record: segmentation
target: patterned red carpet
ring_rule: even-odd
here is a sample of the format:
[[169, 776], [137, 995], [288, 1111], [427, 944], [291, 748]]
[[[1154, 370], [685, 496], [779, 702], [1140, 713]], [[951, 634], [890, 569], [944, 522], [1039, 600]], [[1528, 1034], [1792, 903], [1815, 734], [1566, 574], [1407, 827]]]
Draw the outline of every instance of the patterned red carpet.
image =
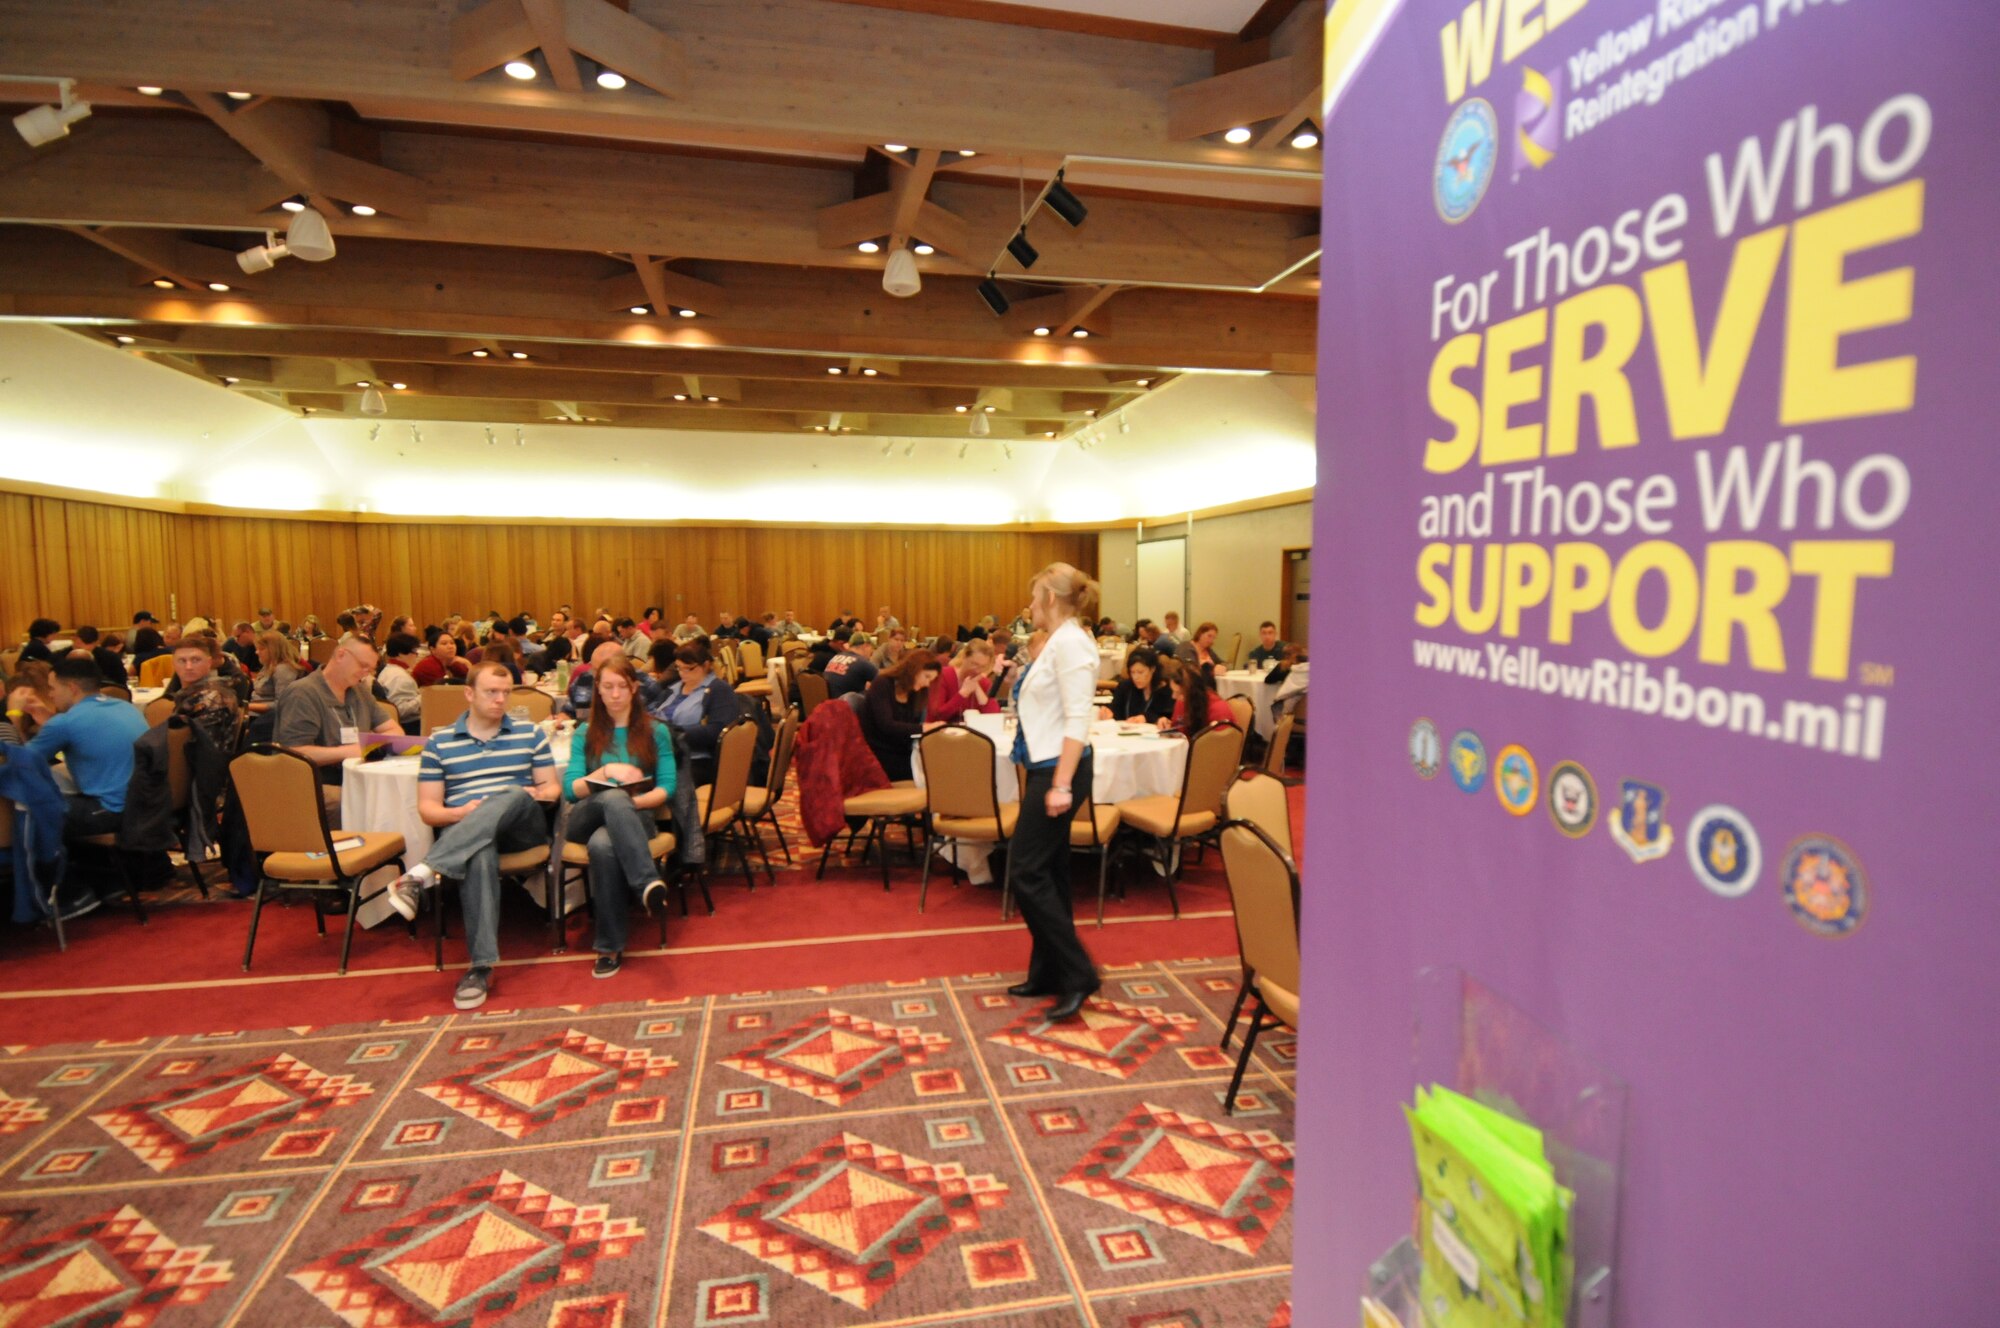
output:
[[1269, 1039], [1232, 1118], [1221, 1111], [1231, 1060], [1215, 1046], [1238, 976], [1232, 960], [1134, 964], [1113, 969], [1082, 1020], [1049, 1026], [1042, 1002], [1008, 998], [1003, 975], [465, 1015], [47, 1047], [0, 1047], [0, 1323], [12, 1328], [204, 1328], [208, 1325], [442, 1328], [908, 1324], [1181, 1328], [1289, 1324], [1294, 1045]]

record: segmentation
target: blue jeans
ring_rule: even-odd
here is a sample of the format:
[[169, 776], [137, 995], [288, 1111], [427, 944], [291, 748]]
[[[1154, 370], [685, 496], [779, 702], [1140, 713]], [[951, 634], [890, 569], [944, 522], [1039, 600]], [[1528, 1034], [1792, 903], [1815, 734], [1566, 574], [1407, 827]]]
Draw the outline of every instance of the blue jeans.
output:
[[649, 841], [658, 829], [654, 811], [635, 808], [630, 794], [617, 790], [597, 792], [575, 804], [570, 811], [566, 831], [567, 842], [585, 844], [590, 860], [589, 880], [595, 924], [594, 949], [600, 953], [620, 953], [626, 948], [631, 902], [647, 884], [660, 878], [660, 871], [650, 852]]
[[461, 898], [472, 967], [491, 967], [498, 963], [497, 928], [500, 882], [497, 858], [503, 853], [519, 852], [548, 842], [549, 832], [544, 805], [536, 801], [525, 787], [486, 797], [462, 820], [444, 829], [423, 861], [440, 875], [461, 881]]

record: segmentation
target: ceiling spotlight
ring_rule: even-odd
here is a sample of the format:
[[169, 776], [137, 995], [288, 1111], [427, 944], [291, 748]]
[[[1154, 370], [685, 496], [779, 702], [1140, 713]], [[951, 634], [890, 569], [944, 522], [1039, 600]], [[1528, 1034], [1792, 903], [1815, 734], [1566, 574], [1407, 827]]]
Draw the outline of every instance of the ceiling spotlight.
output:
[[1319, 136], [1309, 124], [1300, 128], [1290, 140], [1290, 147], [1299, 150], [1309, 150], [1319, 145]]
[[1033, 335], [1037, 337], [1047, 337], [1051, 335], [1052, 329], [1048, 326], [1038, 326], [1033, 329]]
[[977, 289], [982, 299], [996, 316], [1005, 314], [1010, 306], [1010, 302], [989, 273], [988, 278], [980, 283]]
[[629, 312], [634, 315], [639, 316], [643, 316], [648, 315], [651, 311], [649, 307], [645, 305], [636, 305], [630, 307]]
[[1232, 145], [1241, 145], [1249, 142], [1252, 136], [1252, 132], [1248, 127], [1239, 126], [1229, 129], [1224, 135], [1225, 141]]
[[162, 96], [164, 89], [156, 86], [140, 86], [135, 89], [139, 94], [155, 97]]
[[973, 416], [970, 428], [972, 435], [978, 437], [985, 437], [991, 434], [991, 425], [987, 416], [983, 414]]
[[1072, 329], [1070, 334], [1073, 339], [1087, 339], [1092, 335], [1087, 328], [1080, 326]]
[[1060, 171], [1044, 197], [1045, 203], [1072, 228], [1080, 226], [1088, 215], [1088, 207], [1070, 191], [1063, 182]]
[[494, 428], [489, 425], [484, 428], [484, 437], [489, 447], [493, 447], [497, 445], [497, 441]]
[[218, 281], [211, 281], [206, 283], [207, 287], [211, 292], [222, 293], [230, 292], [231, 288], [228, 284]]
[[386, 414], [386, 402], [380, 390], [369, 385], [363, 393], [360, 402], [360, 410], [364, 415], [377, 416]]
[[683, 392], [673, 394], [672, 399], [677, 402], [686, 402], [689, 398], [689, 394]]
[[398, 391], [402, 391], [407, 390], [407, 384], [399, 381], [390, 382], [391, 389]]
[[682, 318], [693, 318], [697, 316], [697, 311], [684, 307], [677, 310], [678, 316]]
[[883, 144], [884, 151], [891, 154], [899, 154], [907, 152], [909, 149], [906, 144]]
[[1039, 260], [1039, 253], [1029, 241], [1024, 229], [1017, 232], [1007, 243], [1006, 249], [1024, 269], [1031, 268]]
[[921, 279], [914, 255], [907, 249], [899, 248], [889, 256], [884, 270], [883, 285], [885, 292], [896, 298], [911, 298], [921, 291]]
[[336, 247], [325, 218], [315, 209], [307, 207], [295, 212], [288, 224], [285, 239], [280, 242], [273, 232], [267, 232], [265, 243], [237, 254], [238, 266], [248, 274], [270, 270], [278, 259], [288, 256], [311, 262], [328, 261], [336, 255]]
[[877, 241], [872, 240], [868, 240], [860, 243], [857, 247], [859, 252], [866, 254], [874, 254], [880, 252], [881, 246]]
[[611, 91], [623, 90], [627, 85], [627, 79], [621, 74], [609, 68], [603, 68], [597, 73], [595, 81], [600, 88]]
[[230, 91], [225, 94], [229, 99], [239, 101], [246, 101], [252, 99], [253, 93], [246, 91]]
[[376, 215], [376, 208], [363, 204], [353, 204], [350, 209], [353, 215], [361, 217], [371, 217]]
[[117, 343], [123, 345], [129, 345], [134, 344], [135, 338], [129, 335], [120, 334], [115, 337]]
[[31, 148], [43, 146], [68, 135], [70, 126], [92, 114], [90, 102], [72, 98], [72, 80], [65, 79], [60, 82], [60, 104], [37, 106], [14, 117], [13, 122], [17, 131]]
[[722, 399], [716, 395], [705, 395], [704, 400], [711, 404], [718, 404]]
[[529, 81], [537, 78], [537, 70], [533, 63], [524, 59], [516, 59], [507, 62], [504, 66], [505, 72], [512, 78], [522, 81]]
[[307, 204], [301, 199], [293, 198], [284, 200], [280, 205], [285, 211], [292, 213], [302, 212]]
[[476, 348], [470, 354], [475, 358], [489, 358], [490, 352], [484, 348]]
[[157, 288], [165, 290], [175, 289], [175, 283], [167, 278], [161, 277], [153, 279], [151, 284]]
[[879, 375], [879, 370], [873, 367], [864, 367], [861, 371], [864, 376], [873, 377]]
[[914, 253], [919, 256], [932, 256], [935, 252], [935, 247], [927, 243], [919, 241], [914, 246]]
[[837, 376], [844, 374], [845, 370], [842, 366], [827, 366], [826, 372], [830, 375]]
[[975, 150], [967, 149], [959, 149], [956, 154], [962, 158], [968, 158], [976, 155]]
[[519, 351], [509, 352], [509, 357], [514, 360], [521, 361], [529, 359], [528, 353]]

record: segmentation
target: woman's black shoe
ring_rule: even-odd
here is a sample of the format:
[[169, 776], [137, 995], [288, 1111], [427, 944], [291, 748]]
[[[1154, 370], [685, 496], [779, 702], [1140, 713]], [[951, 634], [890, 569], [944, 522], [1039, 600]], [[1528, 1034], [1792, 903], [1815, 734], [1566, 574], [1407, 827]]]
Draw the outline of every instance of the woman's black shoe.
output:
[[1098, 990], [1097, 985], [1093, 984], [1090, 988], [1064, 995], [1048, 1012], [1047, 1018], [1052, 1022], [1061, 1021], [1074, 1017], [1080, 1010], [1084, 1004]]
[[1019, 998], [1030, 998], [1053, 994], [1043, 990], [1031, 983], [1024, 982], [1010, 987], [1006, 990], [1008, 995]]

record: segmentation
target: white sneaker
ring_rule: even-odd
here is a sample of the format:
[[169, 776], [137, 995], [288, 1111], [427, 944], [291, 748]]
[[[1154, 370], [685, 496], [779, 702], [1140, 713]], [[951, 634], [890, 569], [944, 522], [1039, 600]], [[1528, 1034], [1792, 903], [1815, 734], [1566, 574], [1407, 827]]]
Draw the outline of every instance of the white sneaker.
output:
[[415, 921], [421, 905], [421, 892], [435, 883], [435, 873], [420, 863], [419, 866], [401, 875], [387, 887], [386, 896], [390, 907], [407, 920]]

